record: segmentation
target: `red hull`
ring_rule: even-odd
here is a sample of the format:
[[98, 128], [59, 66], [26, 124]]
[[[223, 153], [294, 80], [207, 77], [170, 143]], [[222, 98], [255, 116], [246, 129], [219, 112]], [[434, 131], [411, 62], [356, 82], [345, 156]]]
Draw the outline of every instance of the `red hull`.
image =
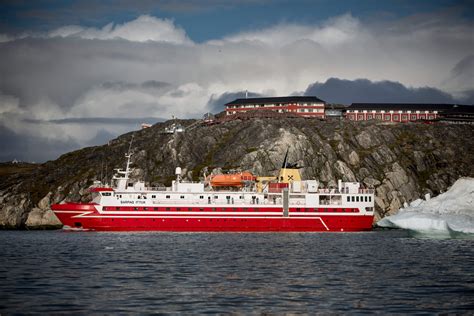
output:
[[99, 213], [92, 204], [74, 204], [60, 204], [52, 205], [52, 209], [63, 224], [70, 227], [102, 231], [165, 231], [188, 232], [321, 232], [366, 231], [371, 230], [374, 216], [358, 214], [352, 209], [340, 214], [334, 214], [335, 210], [343, 211], [335, 208], [332, 214], [313, 213], [308, 214], [309, 209], [290, 209], [290, 217], [279, 215], [269, 215], [264, 211], [257, 215], [253, 213], [248, 215], [240, 213], [235, 215], [230, 212], [226, 215], [199, 214], [199, 212], [189, 212], [185, 214], [178, 214], [174, 211], [171, 215], [142, 212], [135, 214], [128, 213], [124, 214], [109, 214]]

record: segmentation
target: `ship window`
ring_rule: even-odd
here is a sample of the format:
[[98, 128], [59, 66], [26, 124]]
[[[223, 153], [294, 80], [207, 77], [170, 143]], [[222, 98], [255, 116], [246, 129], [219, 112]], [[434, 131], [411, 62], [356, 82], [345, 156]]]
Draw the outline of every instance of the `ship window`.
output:
[[138, 208], [136, 207], [134, 207], [134, 210], [138, 210]]
[[156, 195], [152, 195], [152, 198], [156, 198]]
[[204, 195], [203, 197], [202, 195], [198, 198], [203, 199], [204, 199]]
[[188, 208], [188, 211], [192, 211], [192, 208]]
[[120, 210], [120, 207], [116, 207], [116, 210]]
[[356, 197], [356, 202], [359, 202], [359, 196]]
[[350, 202], [350, 198], [351, 197], [347, 196], [347, 202]]
[[216, 208], [212, 208], [212, 211], [216, 211]]
[[369, 197], [365, 196], [365, 202], [368, 202], [368, 198]]
[[170, 195], [166, 195], [166, 199], [170, 199]]
[[353, 203], [354, 201], [355, 203], [355, 197], [353, 196], [351, 198]]
[[168, 207], [167, 206], [166, 211], [170, 211], [170, 208]]
[[139, 199], [141, 199], [141, 196], [139, 195], [136, 197]]
[[369, 202], [371, 202], [371, 196], [369, 196]]
[[243, 196], [239, 196], [239, 199], [243, 199]]
[[177, 208], [177, 211], [180, 211], [181, 209], [182, 208]]
[[218, 196], [214, 196], [214, 199], [218, 199]]
[[144, 210], [148, 210], [148, 208], [146, 207], [144, 207]]
[[186, 197], [182, 195], [182, 196], [179, 197], [182, 199], [184, 199]]
[[128, 187], [133, 187], [133, 183], [128, 183]]
[[147, 199], [147, 196], [143, 196], [143, 199]]
[[157, 211], [159, 209], [156, 207], [154, 207], [154, 210]]

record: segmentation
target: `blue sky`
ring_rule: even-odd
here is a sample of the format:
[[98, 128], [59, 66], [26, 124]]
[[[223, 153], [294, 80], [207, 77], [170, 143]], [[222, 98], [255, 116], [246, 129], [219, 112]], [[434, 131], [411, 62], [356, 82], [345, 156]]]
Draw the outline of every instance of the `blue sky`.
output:
[[425, 13], [440, 13], [444, 11], [457, 10], [463, 18], [470, 19], [474, 18], [474, 1], [466, 0], [383, 0], [348, 0], [342, 1], [326, 0], [264, 1], [266, 0], [230, 1], [115, 1], [39, 0], [37, 1], [4, 1], [0, 6], [0, 32], [21, 32], [27, 30], [45, 31], [67, 24], [76, 24], [92, 27], [99, 27], [111, 22], [122, 23], [133, 19], [142, 14], [147, 14], [163, 18], [173, 19], [176, 24], [184, 28], [191, 39], [200, 42], [222, 37], [226, 35], [266, 27], [280, 23], [290, 23], [313, 24], [331, 17], [349, 13], [365, 21], [371, 21], [396, 19], [406, 16]]
[[474, 98], [474, 1], [417, 1], [399, 0], [395, 1], [355, 0], [274, 1], [256, 0], [228, 1], [217, 0], [199, 1], [150, 0], [134, 1], [125, 0], [107, 1], [2, 0], [0, 6], [0, 161], [15, 159], [34, 161], [53, 159], [66, 152], [86, 146], [102, 144], [123, 133], [139, 128], [141, 122], [152, 123], [175, 116], [181, 118], [199, 118], [206, 112], [220, 113], [229, 99], [243, 96], [247, 89], [251, 95], [272, 96], [299, 95], [314, 95], [330, 103], [378, 102], [456, 103], [473, 104]]

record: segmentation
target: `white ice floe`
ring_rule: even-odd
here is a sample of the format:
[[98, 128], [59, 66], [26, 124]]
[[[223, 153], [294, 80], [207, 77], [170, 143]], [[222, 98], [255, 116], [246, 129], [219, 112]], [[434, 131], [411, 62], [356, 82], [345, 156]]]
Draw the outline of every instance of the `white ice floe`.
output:
[[459, 234], [474, 234], [474, 178], [459, 178], [448, 191], [428, 200], [423, 200], [419, 199], [414, 201], [407, 207], [400, 209], [398, 214], [386, 217], [379, 221], [377, 225], [381, 227], [399, 228], [406, 229], [425, 234], [442, 234], [452, 236]]

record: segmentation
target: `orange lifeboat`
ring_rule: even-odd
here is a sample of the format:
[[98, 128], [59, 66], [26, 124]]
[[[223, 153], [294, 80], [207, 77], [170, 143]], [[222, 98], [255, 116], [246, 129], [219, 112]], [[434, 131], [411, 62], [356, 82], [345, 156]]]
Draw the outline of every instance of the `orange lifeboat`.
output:
[[240, 187], [244, 185], [244, 181], [254, 181], [257, 179], [256, 178], [252, 173], [248, 172], [240, 172], [242, 173], [224, 174], [216, 175], [212, 176], [210, 182], [212, 187], [225, 187], [223, 186], [230, 187]]

